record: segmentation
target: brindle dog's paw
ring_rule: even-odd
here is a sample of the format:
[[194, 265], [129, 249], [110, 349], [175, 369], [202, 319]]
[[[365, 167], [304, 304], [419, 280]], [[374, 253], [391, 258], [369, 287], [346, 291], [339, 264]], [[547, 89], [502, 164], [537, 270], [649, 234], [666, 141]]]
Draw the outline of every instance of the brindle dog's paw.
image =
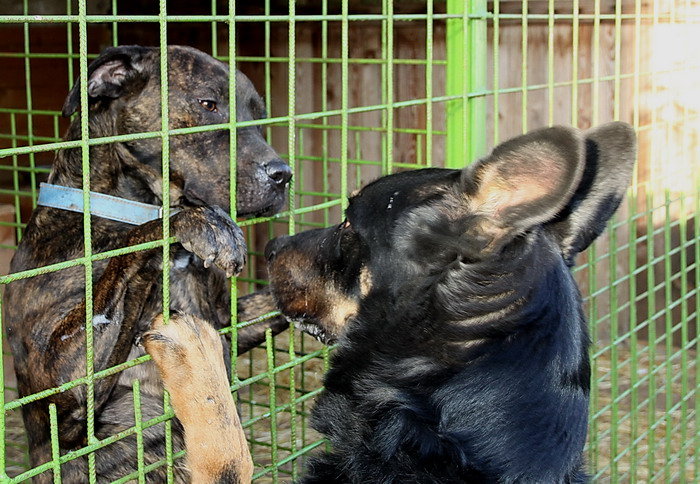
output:
[[202, 259], [206, 268], [213, 263], [224, 271], [228, 277], [239, 274], [246, 261], [246, 254], [247, 250], [243, 232], [230, 217], [227, 213], [217, 206], [189, 208], [175, 215], [172, 222], [174, 233], [179, 239], [184, 248]]

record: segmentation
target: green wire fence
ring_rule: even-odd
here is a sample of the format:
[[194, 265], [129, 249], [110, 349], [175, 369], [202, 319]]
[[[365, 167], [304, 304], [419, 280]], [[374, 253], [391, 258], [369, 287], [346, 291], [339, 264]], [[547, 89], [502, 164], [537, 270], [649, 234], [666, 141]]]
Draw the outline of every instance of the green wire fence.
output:
[[[627, 198], [605, 236], [582, 256], [574, 272], [584, 296], [593, 342], [592, 400], [587, 458], [595, 482], [700, 482], [699, 314], [700, 262], [700, 146], [700, 60], [690, 52], [700, 40], [700, 2], [696, 0], [406, 0], [266, 0], [258, 2], [161, 0], [145, 4], [133, 0], [36, 2], [0, 0], [0, 205], [0, 285], [71, 267], [84, 267], [87, 301], [86, 320], [92, 320], [92, 266], [100, 259], [161, 246], [164, 255], [163, 300], [169, 301], [167, 249], [172, 242], [167, 216], [163, 218], [163, 240], [94, 255], [89, 248], [90, 217], [84, 216], [85, 256], [23, 273], [7, 274], [6, 265], [22, 233], [56, 149], [80, 148], [83, 156], [84, 203], [87, 208], [91, 146], [151, 138], [163, 141], [162, 175], [166, 185], [169, 178], [168, 139], [197, 131], [229, 130], [231, 179], [235, 181], [236, 129], [258, 125], [295, 172], [287, 209], [276, 216], [239, 221], [248, 237], [249, 263], [231, 290], [232, 300], [267, 283], [261, 248], [271, 236], [339, 222], [349, 193], [382, 174], [430, 166], [463, 167], [502, 140], [543, 125], [568, 124], [584, 129], [614, 119], [632, 123], [639, 135], [638, 165]], [[247, 73], [267, 102], [268, 119], [181, 129], [167, 128], [167, 80], [161, 90], [163, 124], [157, 132], [90, 138], [85, 128], [77, 141], [61, 141], [68, 122], [60, 116], [60, 105], [76, 78], [82, 84], [82, 105], [86, 105], [87, 66], [106, 46], [122, 44], [156, 45], [163, 53], [168, 44], [190, 44]], [[290, 481], [301, 474], [305, 457], [327, 444], [309, 426], [308, 415], [328, 364], [329, 350], [292, 328], [237, 359], [233, 353], [233, 382], [256, 467], [255, 482]], [[84, 447], [67, 455], [59, 455], [56, 408], [50, 407], [53, 460], [34, 469], [29, 464], [20, 409], [28, 403], [83, 384], [90, 390], [97, 380], [143, 363], [147, 356], [98, 372], [92, 368], [91, 327], [87, 324], [87, 373], [83, 378], [19, 399], [7, 345], [2, 359], [0, 407], [0, 482], [22, 482], [50, 468], [57, 477], [65, 461], [88, 455], [90, 482], [96, 482], [93, 452], [134, 434], [139, 450], [137, 472], [116, 482], [145, 481], [153, 467], [172, 467], [183, 456], [169, 448], [166, 460], [149, 466], [143, 463], [143, 429], [172, 419], [172, 411], [145, 421], [140, 412], [139, 383], [134, 382], [134, 427], [100, 441], [94, 434], [94, 412], [88, 412], [88, 440]], [[225, 330], [235, 339], [236, 329], [256, 322], [237, 321], [232, 303], [232, 327]], [[88, 408], [94, 408], [94, 393], [88, 390]], [[87, 127], [87, 111], [81, 111], [82, 126]], [[235, 186], [230, 193], [235, 218]]]

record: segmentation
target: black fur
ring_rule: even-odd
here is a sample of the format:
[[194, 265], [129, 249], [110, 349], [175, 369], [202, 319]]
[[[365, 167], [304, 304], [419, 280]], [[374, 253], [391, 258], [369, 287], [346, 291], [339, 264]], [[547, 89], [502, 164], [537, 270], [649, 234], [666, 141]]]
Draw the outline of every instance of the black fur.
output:
[[[267, 248], [273, 292], [284, 314], [324, 341], [338, 341], [325, 382], [326, 387], [313, 412], [313, 426], [328, 437], [333, 449], [312, 460], [303, 483], [587, 483], [582, 451], [586, 440], [590, 373], [587, 330], [580, 295], [569, 269], [576, 254], [586, 248], [601, 232], [619, 204], [631, 175], [635, 151], [635, 135], [628, 125], [613, 123], [585, 133], [565, 128], [547, 128], [504, 143], [487, 158], [462, 171], [433, 169], [402, 173], [379, 179], [351, 198], [343, 225], [271, 240]], [[355, 308], [339, 314], [339, 308]]]

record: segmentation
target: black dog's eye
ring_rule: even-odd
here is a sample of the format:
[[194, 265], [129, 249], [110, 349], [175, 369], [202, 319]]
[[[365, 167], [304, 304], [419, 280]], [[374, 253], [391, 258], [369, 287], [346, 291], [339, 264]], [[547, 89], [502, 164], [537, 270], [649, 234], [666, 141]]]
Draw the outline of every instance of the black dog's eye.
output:
[[352, 234], [352, 230], [347, 230], [350, 226], [349, 222], [346, 219], [336, 227], [333, 233], [334, 244], [335, 250], [335, 254], [336, 258], [341, 259], [342, 257], [343, 245], [347, 244], [348, 234]]
[[208, 111], [213, 112], [218, 112], [217, 105], [216, 101], [202, 99], [198, 99], [198, 101], [202, 107]]
[[342, 223], [337, 226], [335, 230], [335, 234], [340, 235], [347, 229], [352, 228], [350, 223], [346, 218]]
[[350, 222], [346, 220], [338, 228], [338, 250], [341, 258], [353, 255], [355, 251], [358, 239], [357, 235], [352, 228]]

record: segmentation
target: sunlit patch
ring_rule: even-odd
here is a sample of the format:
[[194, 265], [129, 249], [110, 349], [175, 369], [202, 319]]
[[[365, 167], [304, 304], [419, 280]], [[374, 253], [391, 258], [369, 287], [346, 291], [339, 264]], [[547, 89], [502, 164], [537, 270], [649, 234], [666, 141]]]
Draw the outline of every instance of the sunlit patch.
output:
[[362, 297], [366, 297], [372, 289], [372, 276], [370, 272], [368, 267], [365, 266], [361, 269], [359, 278], [360, 286], [360, 290]]

